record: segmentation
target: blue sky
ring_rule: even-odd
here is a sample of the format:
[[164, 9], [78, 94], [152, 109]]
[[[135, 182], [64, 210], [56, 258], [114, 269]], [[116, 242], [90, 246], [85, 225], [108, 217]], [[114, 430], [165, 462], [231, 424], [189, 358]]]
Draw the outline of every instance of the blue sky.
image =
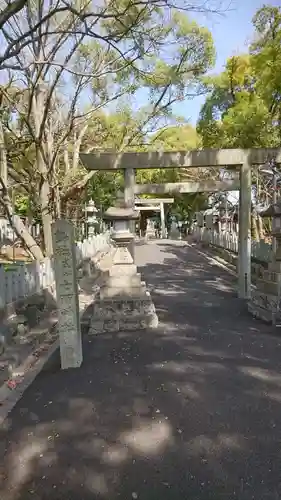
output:
[[[214, 71], [219, 73], [223, 68], [227, 58], [232, 55], [246, 51], [249, 43], [253, 35], [252, 19], [257, 10], [265, 4], [269, 4], [275, 6], [280, 6], [280, 0], [263, 1], [259, 0], [231, 0], [231, 4], [228, 11], [222, 16], [208, 16], [208, 18], [202, 15], [194, 15], [195, 19], [201, 24], [209, 28], [212, 33], [217, 53], [217, 59]], [[186, 102], [183, 106], [182, 102], [174, 107], [174, 111], [179, 114], [190, 120], [191, 123], [195, 125], [203, 102], [204, 102], [204, 96]]]

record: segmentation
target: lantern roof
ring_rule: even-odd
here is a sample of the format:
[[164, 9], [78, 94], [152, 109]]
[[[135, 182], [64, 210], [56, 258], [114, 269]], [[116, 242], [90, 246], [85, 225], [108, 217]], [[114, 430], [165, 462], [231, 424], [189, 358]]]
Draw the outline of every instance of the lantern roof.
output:
[[104, 214], [104, 219], [113, 220], [121, 220], [119, 221], [126, 220], [137, 220], [139, 217], [139, 212], [138, 212], [132, 208], [128, 207], [109, 207]]
[[137, 220], [139, 217], [139, 212], [134, 209], [135, 208], [129, 207], [128, 207], [124, 199], [124, 194], [120, 191], [118, 191], [117, 194], [116, 199], [115, 206], [109, 207], [104, 214], [103, 218], [109, 220], [121, 220], [119, 221], [126, 220]]

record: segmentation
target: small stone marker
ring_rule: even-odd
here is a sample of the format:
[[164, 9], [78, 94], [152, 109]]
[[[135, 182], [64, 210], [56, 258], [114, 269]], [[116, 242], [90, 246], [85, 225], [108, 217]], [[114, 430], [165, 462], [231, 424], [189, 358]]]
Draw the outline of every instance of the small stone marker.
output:
[[74, 230], [72, 224], [66, 220], [60, 219], [55, 222], [52, 226], [53, 247], [54, 257], [54, 266], [56, 286], [56, 292], [59, 317], [58, 325], [59, 330], [61, 365], [61, 369], [74, 368], [79, 367], [83, 360], [81, 332], [80, 325], [79, 310], [78, 289], [76, 267], [76, 258], [74, 234]]

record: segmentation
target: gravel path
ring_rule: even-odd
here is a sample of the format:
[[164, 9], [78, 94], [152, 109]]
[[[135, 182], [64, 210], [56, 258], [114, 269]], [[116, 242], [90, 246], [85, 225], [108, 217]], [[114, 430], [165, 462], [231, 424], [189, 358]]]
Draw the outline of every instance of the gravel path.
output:
[[51, 369], [40, 374], [12, 412], [5, 428], [1, 430], [1, 450], [4, 457], [1, 461], [0, 500], [129, 500], [133, 499], [144, 500], [276, 500], [281, 498], [281, 342], [277, 331], [251, 318], [236, 297], [234, 278], [185, 243], [164, 242], [137, 246], [137, 263], [151, 290], [161, 322], [157, 331], [84, 338], [85, 360], [81, 369], [64, 372]]

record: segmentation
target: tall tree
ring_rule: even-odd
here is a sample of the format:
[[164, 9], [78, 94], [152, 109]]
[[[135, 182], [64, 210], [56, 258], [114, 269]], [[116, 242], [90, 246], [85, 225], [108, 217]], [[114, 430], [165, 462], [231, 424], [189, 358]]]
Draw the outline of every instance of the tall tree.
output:
[[248, 54], [231, 57], [226, 61], [225, 70], [219, 75], [207, 80], [209, 94], [201, 110], [197, 128], [202, 137], [203, 145], [207, 147], [271, 147], [280, 145], [281, 89], [281, 7], [265, 6], [259, 9], [253, 19], [253, 24], [255, 31], [254, 40], [250, 45]]
[[275, 140], [280, 142], [281, 136], [281, 7], [275, 7], [268, 5], [258, 10], [253, 19], [256, 35], [254, 40], [250, 47], [251, 61], [256, 83], [256, 90], [266, 107], [276, 129], [278, 138]]
[[[53, 216], [61, 213], [61, 203], [71, 199], [74, 190], [84, 186], [91, 175], [82, 171], [78, 163], [79, 152], [91, 121], [99, 111], [119, 103], [128, 108], [133, 104], [133, 99], [142, 99], [144, 103], [134, 118], [134, 127], [123, 127], [122, 136], [111, 140], [117, 150], [129, 148], [137, 137], [165, 124], [171, 117], [171, 105], [179, 99], [196, 94], [201, 91], [201, 78], [213, 62], [214, 50], [210, 33], [188, 19], [184, 11], [188, 6], [173, 9], [159, 1], [150, 2], [114, 1], [106, 2], [94, 11], [92, 2], [64, 6], [60, 1], [47, 3], [39, 0], [35, 3], [27, 3], [21, 11], [9, 19], [8, 27], [3, 32], [8, 47], [12, 37], [24, 37], [29, 29], [28, 43], [9, 57], [9, 75], [19, 91], [17, 97], [3, 89], [3, 94], [13, 110], [12, 120], [6, 120], [6, 134], [16, 139], [23, 135], [29, 138], [29, 156], [25, 170], [14, 165], [10, 174], [19, 176], [26, 189], [36, 193], [36, 204], [40, 210], [43, 227], [45, 247], [48, 255], [52, 254], [51, 225]], [[103, 144], [98, 144], [93, 137], [90, 147], [104, 149]], [[130, 118], [127, 112], [128, 126]]]
[[[281, 136], [281, 7], [265, 6], [257, 11], [253, 19], [254, 37], [247, 54], [232, 57], [227, 60], [224, 71], [219, 75], [207, 80], [209, 94], [201, 110], [197, 128], [202, 137], [203, 145], [207, 147], [235, 147], [240, 148], [263, 147], [279, 147]], [[268, 202], [272, 194], [272, 178], [262, 171], [253, 170], [253, 181], [255, 189], [255, 203]]]

